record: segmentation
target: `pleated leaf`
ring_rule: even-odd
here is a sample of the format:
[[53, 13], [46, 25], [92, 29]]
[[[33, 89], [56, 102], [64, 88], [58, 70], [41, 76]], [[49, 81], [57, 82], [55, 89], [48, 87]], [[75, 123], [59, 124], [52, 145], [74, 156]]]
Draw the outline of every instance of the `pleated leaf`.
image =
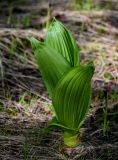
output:
[[55, 48], [61, 55], [65, 57], [69, 63], [70, 63], [71, 67], [78, 65], [80, 63], [79, 60], [79, 51], [71, 34], [67, 29], [62, 23], [55, 19], [54, 18], [46, 34], [45, 38], [45, 42], [53, 48]]
[[50, 47], [50, 46], [46, 44], [41, 42], [34, 38], [30, 38], [30, 39], [34, 52], [38, 66], [46, 86], [51, 97], [53, 92], [53, 91], [56, 85], [60, 79], [63, 75], [65, 73], [69, 71], [70, 69], [70, 65], [65, 58], [54, 49]]
[[71, 70], [65, 75], [61, 78], [56, 87], [54, 91], [53, 98], [53, 105], [55, 110], [56, 116], [58, 123], [66, 127], [71, 129], [69, 130], [79, 130], [80, 127], [83, 121], [88, 110], [90, 101], [91, 93], [91, 79], [93, 75], [94, 67], [91, 65], [81, 65], [77, 67], [75, 67]]

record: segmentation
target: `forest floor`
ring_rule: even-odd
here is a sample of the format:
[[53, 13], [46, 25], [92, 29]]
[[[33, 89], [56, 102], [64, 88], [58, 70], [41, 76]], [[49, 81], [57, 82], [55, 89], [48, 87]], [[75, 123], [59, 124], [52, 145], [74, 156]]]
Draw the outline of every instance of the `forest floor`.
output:
[[[117, 0], [109, 1], [110, 0], [96, 1], [95, 6], [91, 6], [89, 3], [82, 9], [70, 1], [66, 0], [49, 0], [50, 4], [50, 8], [46, 0], [30, 0], [26, 1], [22, 0], [16, 1], [0, 1], [0, 160], [82, 160], [118, 160], [118, 76], [118, 5]], [[80, 52], [81, 62], [83, 63], [89, 59], [93, 59], [96, 67], [92, 83], [92, 101], [89, 113], [80, 131], [80, 145], [74, 148], [70, 148], [63, 145], [63, 139], [61, 131], [56, 129], [50, 131], [47, 135], [43, 135], [43, 130], [47, 123], [52, 117], [52, 113], [50, 109], [51, 101], [41, 78], [41, 76], [35, 61], [29, 41], [27, 40], [28, 36], [32, 35], [37, 38], [42, 39], [46, 31], [46, 23], [53, 17], [55, 17], [64, 23], [71, 32], [76, 40], [77, 45], [80, 47]], [[107, 116], [108, 125], [106, 135], [103, 134], [104, 109], [105, 105], [104, 90], [108, 93], [108, 118]]]

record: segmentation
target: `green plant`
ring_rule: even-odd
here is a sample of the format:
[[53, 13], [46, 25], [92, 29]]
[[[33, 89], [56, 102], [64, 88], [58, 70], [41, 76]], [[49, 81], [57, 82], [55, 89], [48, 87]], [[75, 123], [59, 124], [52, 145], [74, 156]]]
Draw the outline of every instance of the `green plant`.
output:
[[24, 27], [27, 27], [31, 24], [32, 16], [31, 14], [26, 14], [28, 15], [25, 15], [20, 23], [22, 23]]
[[10, 106], [10, 107], [6, 109], [6, 113], [8, 113], [10, 115], [15, 115], [13, 116], [17, 115], [18, 111], [19, 112], [17, 108], [14, 106]]
[[104, 27], [101, 25], [99, 25], [97, 29], [97, 32], [101, 34], [104, 33]]
[[30, 150], [29, 149], [29, 145], [30, 145], [27, 141], [27, 137], [26, 139], [23, 146], [23, 158], [24, 160], [28, 160], [29, 158]]
[[37, 62], [44, 81], [50, 95], [52, 99], [53, 110], [55, 115], [52, 120], [48, 125], [50, 127], [59, 127], [63, 130], [64, 134], [64, 144], [71, 146], [77, 146], [79, 143], [79, 138], [78, 133], [87, 113], [89, 106], [91, 94], [91, 79], [93, 75], [94, 70], [94, 66], [92, 61], [90, 61], [86, 64], [80, 64], [79, 51], [71, 34], [62, 23], [55, 19], [54, 18], [48, 30], [43, 42], [41, 42], [32, 37], [30, 38]]
[[15, 55], [17, 48], [17, 42], [16, 38], [12, 38], [9, 50], [10, 58], [11, 58]]
[[9, 10], [9, 14], [7, 20], [6, 24], [7, 23], [9, 25], [10, 25], [12, 21], [13, 11], [13, 6], [10, 5]]
[[74, 3], [72, 3], [74, 8], [76, 9], [83, 10], [90, 10], [95, 9], [93, 10], [98, 10], [99, 8], [98, 4], [97, 4], [92, 0], [70, 0]]
[[0, 112], [2, 112], [6, 109], [4, 109], [4, 106], [0, 101]]

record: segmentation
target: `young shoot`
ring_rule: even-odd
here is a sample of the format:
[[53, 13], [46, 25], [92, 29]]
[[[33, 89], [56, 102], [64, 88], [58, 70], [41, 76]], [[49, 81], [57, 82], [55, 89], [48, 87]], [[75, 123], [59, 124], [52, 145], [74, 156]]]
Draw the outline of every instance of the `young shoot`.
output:
[[61, 128], [63, 132], [64, 142], [65, 145], [72, 147], [79, 145], [79, 132], [82, 125], [84, 121], [90, 105], [91, 95], [91, 81], [94, 71], [94, 65], [92, 61], [90, 61], [86, 64], [81, 64], [79, 56], [79, 50], [70, 32], [62, 23], [55, 19], [53, 19], [52, 23], [51, 23], [47, 32], [44, 39], [44, 42], [40, 42], [40, 41], [32, 37], [30, 39], [35, 56], [40, 71], [50, 96], [52, 99], [53, 110], [55, 115], [52, 119], [48, 126], [49, 127], [57, 127]]

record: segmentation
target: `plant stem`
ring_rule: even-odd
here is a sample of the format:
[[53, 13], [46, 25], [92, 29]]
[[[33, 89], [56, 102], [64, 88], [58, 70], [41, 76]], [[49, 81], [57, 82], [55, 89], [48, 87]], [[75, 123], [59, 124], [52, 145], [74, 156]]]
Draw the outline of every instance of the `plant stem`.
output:
[[64, 134], [64, 144], [69, 147], [74, 147], [78, 146], [80, 141], [79, 142], [79, 137], [77, 133], [75, 134], [65, 131]]

